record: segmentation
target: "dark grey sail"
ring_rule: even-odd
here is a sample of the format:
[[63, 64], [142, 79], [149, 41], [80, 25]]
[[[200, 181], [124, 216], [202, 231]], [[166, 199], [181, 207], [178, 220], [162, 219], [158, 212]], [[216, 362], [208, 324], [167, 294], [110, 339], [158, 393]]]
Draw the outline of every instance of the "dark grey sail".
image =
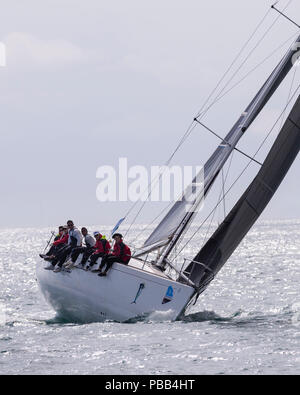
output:
[[284, 178], [297, 155], [300, 148], [300, 96], [299, 96], [290, 114], [256, 177], [223, 222], [185, 270], [184, 273], [198, 288], [201, 293], [222, 267], [238, 246], [265, 208], [271, 199]]
[[[295, 42], [290, 48], [274, 70], [270, 76], [227, 135], [222, 143], [221, 143], [205, 165], [203, 171], [203, 189], [200, 193], [205, 197], [209, 191], [219, 173], [239, 141], [243, 135], [272, 96], [293, 66], [293, 58], [298, 47], [297, 43], [300, 42], [300, 35]], [[188, 228], [197, 211], [197, 204], [201, 204], [201, 200], [195, 195], [195, 208], [187, 212], [186, 207], [191, 205], [191, 199], [186, 199], [186, 194], [190, 195], [194, 184], [201, 177], [197, 175], [193, 182], [181, 199], [177, 201], [148, 238], [144, 244], [143, 248], [137, 256], [155, 249], [159, 246], [167, 246], [161, 256], [161, 263], [163, 266], [163, 261], [170, 253], [179, 240], [184, 231]]]

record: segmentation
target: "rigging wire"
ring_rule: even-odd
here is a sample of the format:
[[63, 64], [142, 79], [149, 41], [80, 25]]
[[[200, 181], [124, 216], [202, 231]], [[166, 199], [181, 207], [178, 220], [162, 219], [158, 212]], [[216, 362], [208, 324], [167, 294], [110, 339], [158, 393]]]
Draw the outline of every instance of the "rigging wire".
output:
[[222, 186], [223, 202], [223, 208], [224, 220], [226, 217], [226, 209], [225, 194], [225, 187], [224, 174], [224, 170], [222, 167]]
[[[127, 234], [128, 234], [139, 215], [144, 207], [151, 194], [153, 190], [153, 189], [161, 179], [166, 168], [168, 166], [175, 155], [185, 141], [187, 139], [191, 132], [196, 126], [193, 121], [192, 123], [178, 145], [173, 153], [164, 166], [161, 166], [157, 176], [153, 179], [156, 181], [150, 181], [146, 189], [143, 191], [142, 196], [147, 190], [148, 192], [148, 193], [147, 197], [136, 214], [131, 223], [125, 234], [125, 238]], [[124, 217], [126, 218], [129, 214], [137, 204], [140, 201], [137, 201]], [[164, 168], [163, 172], [161, 172], [162, 167], [163, 168]], [[149, 192], [149, 187], [150, 187], [150, 191]]]
[[[198, 114], [196, 118], [198, 118], [202, 119], [204, 115], [206, 115], [208, 111], [215, 103], [215, 102], [220, 96], [224, 91], [229, 84], [235, 77], [248, 60], [254, 52], [259, 46], [263, 41], [275, 25], [277, 21], [283, 16], [279, 15], [276, 18], [256, 44], [243, 61], [238, 68], [227, 82], [225, 85], [218, 94], [217, 96], [211, 105], [206, 108], [202, 113]], [[285, 7], [284, 7], [283, 11], [285, 11], [288, 7], [291, 4], [292, 0], [289, 0]], [[269, 12], [272, 11], [270, 7]], [[268, 14], [267, 12], [266, 17]]]
[[[239, 81], [232, 87], [222, 95], [218, 100], [218, 97], [214, 103], [213, 102], [209, 108], [217, 101], [219, 100], [235, 87], [237, 85], [240, 83], [255, 70], [267, 60], [275, 53], [280, 49], [293, 37], [298, 33], [292, 35], [292, 36], [276, 49], [253, 69], [248, 72], [246, 76], [241, 80]], [[263, 165], [253, 157], [250, 156], [246, 154], [242, 151], [236, 148], [237, 151], [248, 157], [251, 161], [251, 162], [255, 162], [261, 166]], [[222, 139], [220, 136], [215, 133], [205, 125], [197, 120], [196, 118], [195, 120], [197, 122], [201, 125], [219, 138]], [[226, 195], [223, 194], [223, 205], [224, 219], [226, 215], [225, 199]], [[209, 231], [212, 222], [215, 214], [215, 211], [214, 214], [209, 226], [208, 231]], [[265, 34], [266, 35], [270, 30], [273, 27], [274, 23], [272, 25]], [[223, 168], [222, 170], [223, 185], [224, 187]], [[289, 2], [285, 8], [292, 2], [290, 0]], [[216, 207], [216, 209], [218, 205], [220, 210], [220, 208], [219, 203]], [[290, 90], [291, 92], [292, 87], [292, 85]], [[219, 195], [219, 199], [220, 201], [220, 197]], [[283, 116], [281, 117], [284, 117], [284, 113]], [[206, 237], [204, 238], [207, 238], [207, 234]], [[226, 178], [227, 180], [227, 175]], [[177, 254], [176, 257], [178, 256]]]
[[[231, 147], [232, 145], [211, 129], [201, 122], [197, 120], [198, 123], [211, 133], [217, 137], [225, 144], [226, 144]], [[234, 147], [234, 151], [235, 150], [241, 154], [247, 157], [255, 162], [259, 165], [261, 166], [262, 164], [258, 161], [247, 154], [243, 151], [239, 149], [236, 147]]]
[[274, 4], [270, 7], [275, 10], [285, 18], [291, 22], [293, 24], [299, 28], [300, 28], [300, 25], [298, 24], [293, 20], [286, 15], [275, 7], [275, 5], [278, 3]]
[[[207, 238], [215, 216], [216, 212], [218, 206], [216, 206], [213, 211], [213, 214], [211, 211], [212, 216], [205, 236], [203, 242], [202, 246], [203, 246]], [[228, 177], [230, 172], [231, 167], [233, 160], [234, 155], [234, 151], [232, 151], [229, 162], [228, 167], [226, 174], [224, 183], [226, 183]], [[221, 188], [221, 190], [219, 194], [218, 199], [217, 201], [221, 201], [221, 196], [223, 192]], [[174, 260], [176, 259], [181, 251], [178, 251], [180, 252], [176, 255], [172, 254], [174, 255]], [[224, 196], [225, 198], [225, 195]]]
[[244, 45], [242, 47], [230, 65], [221, 78], [204, 103], [198, 112], [196, 116], [197, 119], [206, 105], [212, 97], [222, 83], [242, 54], [247, 46], [251, 41], [270, 13], [272, 9], [268, 9], [268, 10], [256, 27], [251, 35]]
[[[269, 9], [256, 27], [254, 31], [251, 35], [250, 37], [243, 46], [236, 57], [222, 77], [216, 86], [212, 91], [209, 96], [204, 103], [198, 113], [199, 114], [208, 102], [218, 88], [232, 68], [233, 66], [236, 62], [252, 39], [271, 11], [271, 9]], [[193, 124], [194, 126], [194, 119], [193, 121], [188, 128], [174, 151], [170, 157], [167, 161], [162, 167], [166, 166], [170, 163], [174, 156], [188, 137], [193, 129], [194, 129]], [[127, 217], [136, 205], [136, 204], [131, 208], [129, 209], [125, 216], [126, 217]], [[151, 181], [147, 188], [144, 192], [149, 189], [148, 188], [152, 183]]]
[[[239, 85], [255, 71], [261, 66], [268, 60], [286, 44], [293, 38], [294, 38], [300, 33], [298, 32], [296, 33], [295, 33], [291, 36], [283, 43], [278, 47], [269, 55], [265, 58], [238, 81], [235, 83], [226, 91], [220, 96], [205, 110], [209, 110], [218, 102], [235, 88]], [[293, 44], [291, 44], [290, 47], [291, 48]]]
[[[263, 146], [268, 138], [275, 128], [281, 118], [285, 113], [287, 108], [294, 98], [300, 87], [300, 83], [292, 95], [292, 96], [288, 101], [288, 102], [284, 109], [279, 116], [269, 132], [268, 133], [253, 156], [253, 157], [257, 157], [256, 156]], [[179, 251], [175, 258], [174, 257], [175, 260], [178, 256], [186, 247], [199, 231], [215, 211], [217, 208], [222, 202], [223, 198], [222, 199], [218, 201], [216, 205], [196, 230], [189, 239]], [[232, 184], [228, 190], [226, 191], [224, 196], [227, 196], [232, 189], [236, 184], [248, 168], [252, 162], [253, 161], [249, 161], [247, 165], [245, 167], [240, 174]]]
[[[170, 157], [166, 162], [160, 169], [164, 168], [163, 172], [159, 171], [158, 176], [149, 182], [148, 186], [143, 192], [141, 196], [143, 196], [146, 191], [148, 191], [147, 199], [145, 199], [143, 203], [133, 219], [130, 225], [125, 234], [125, 238], [127, 234], [128, 234], [139, 215], [143, 209], [151, 194], [153, 189], [161, 179], [166, 167], [169, 165], [175, 155], [190, 135], [197, 125], [197, 123], [195, 123], [195, 119], [200, 117], [198, 114], [197, 116], [189, 126], [185, 133], [181, 139], [173, 152]], [[271, 10], [270, 8], [266, 13], [253, 32], [250, 37], [240, 51], [223, 76], [209, 96], [203, 105], [198, 113], [200, 113], [202, 118], [208, 111], [212, 107], [213, 103], [206, 109], [201, 114], [201, 111], [209, 101], [228, 74], [254, 36], [269, 14]], [[255, 46], [250, 52], [242, 63], [237, 70], [225, 85], [214, 100], [217, 100], [224, 90], [236, 75], [263, 40], [281, 16], [280, 14], [272, 24], [267, 30], [262, 37]], [[124, 217], [127, 218], [137, 205], [140, 202], [137, 200], [131, 208], [127, 212]], [[289, 0], [284, 10], [288, 7], [292, 0]], [[160, 212], [159, 216], [162, 214]]]
[[[288, 95], [287, 102], [288, 102], [292, 92], [292, 90], [295, 80], [297, 72], [297, 67], [294, 67], [295, 70], [294, 71], [290, 87]], [[281, 124], [279, 129], [281, 129], [283, 125], [284, 120], [286, 111], [287, 109], [287, 107], [286, 107], [283, 115], [282, 118]]]
[[[237, 86], [240, 84], [250, 75], [269, 59], [284, 46], [288, 42], [297, 35], [298, 35], [298, 31], [297, 33], [295, 33], [286, 40], [271, 53], [258, 64], [253, 68], [242, 78], [237, 82], [217, 99], [216, 99], [214, 103], [211, 104], [211, 107], [220, 100]], [[172, 200], [167, 206], [163, 208], [159, 214], [142, 230], [134, 240], [135, 240], [146, 230], [169, 208], [173, 204]], [[129, 215], [129, 212], [135, 207], [132, 207], [126, 215], [125, 217]], [[153, 181], [150, 182], [147, 189], [147, 191], [149, 187]], [[258, 162], [257, 162], [260, 166], [262, 164]], [[198, 120], [197, 123], [201, 124]], [[158, 179], [157, 182], [159, 181]]]
[[[207, 230], [205, 236], [203, 240], [202, 246], [201, 248], [203, 247], [208, 237], [208, 235], [210, 231], [215, 215], [217, 207], [217, 205], [214, 209], [213, 215], [212, 216]], [[230, 170], [232, 165], [234, 154], [234, 150], [231, 155], [230, 161], [229, 164], [226, 175], [225, 179], [225, 183], [226, 182], [229, 175]], [[218, 197], [218, 202], [220, 201], [222, 193], [222, 191], [221, 191]], [[225, 193], [223, 193], [223, 198], [225, 198]]]
[[[188, 134], [193, 125], [194, 122], [192, 122], [181, 139], [173, 152], [167, 161], [166, 161], [164, 165], [160, 166], [160, 169], [167, 166], [171, 161], [177, 152], [185, 141], [188, 136]], [[137, 205], [138, 201], [137, 201], [127, 212], [125, 216], [126, 217], [132, 212], [133, 208]], [[154, 183], [151, 180], [147, 188], [143, 191], [142, 196], [143, 196], [145, 192], [149, 190], [149, 186]], [[156, 182], [157, 178], [158, 178], [162, 176], [162, 175], [161, 171], [159, 171], [157, 176], [154, 179]], [[149, 198], [151, 192], [148, 195]]]

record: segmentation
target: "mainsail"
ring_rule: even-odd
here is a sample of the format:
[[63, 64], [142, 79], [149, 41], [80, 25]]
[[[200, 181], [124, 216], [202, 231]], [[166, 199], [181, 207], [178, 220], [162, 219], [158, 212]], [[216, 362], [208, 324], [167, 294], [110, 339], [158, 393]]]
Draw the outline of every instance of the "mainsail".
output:
[[184, 273], [199, 289], [201, 293], [232, 254], [261, 214], [271, 199], [284, 178], [297, 155], [300, 148], [300, 96], [299, 96], [290, 114], [256, 177], [217, 230], [200, 251], [186, 269]]
[[[197, 175], [180, 200], [176, 202], [145, 242], [143, 248], [137, 252], [136, 257], [156, 249], [162, 246], [166, 246], [160, 258], [160, 265], [164, 265], [164, 260], [170, 253], [183, 233], [190, 224], [195, 215], [197, 208], [203, 200], [200, 195], [195, 194], [194, 201], [191, 202], [190, 196], [193, 189], [193, 185], [197, 184], [198, 180], [203, 178], [203, 189], [201, 192], [202, 197], [205, 197], [213, 184], [219, 173], [239, 141], [245, 132], [256, 118], [293, 66], [293, 59], [299, 45], [300, 35], [295, 42], [290, 48], [259, 91], [222, 142], [204, 166], [203, 173]], [[192, 208], [187, 211], [187, 205]]]

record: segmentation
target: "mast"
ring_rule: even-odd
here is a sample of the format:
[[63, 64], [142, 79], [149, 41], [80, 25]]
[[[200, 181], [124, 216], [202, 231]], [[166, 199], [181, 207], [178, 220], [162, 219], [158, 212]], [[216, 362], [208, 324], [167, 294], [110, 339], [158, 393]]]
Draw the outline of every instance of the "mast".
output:
[[[268, 154], [259, 172], [252, 182], [222, 223], [184, 271], [184, 275], [190, 279], [198, 288], [199, 293], [203, 292], [210, 282], [230, 257], [256, 221], [270, 201], [280, 185], [299, 152], [300, 146], [300, 95]], [[184, 281], [182, 278], [178, 281]]]
[[[292, 68], [295, 54], [299, 48], [300, 40], [300, 34], [297, 39], [284, 56], [256, 95], [239, 118], [222, 142], [206, 163], [204, 167], [204, 182], [203, 199], [205, 198], [210, 189], [227, 160], [241, 138], [268, 102]], [[175, 246], [179, 241], [184, 232], [187, 230], [195, 216], [196, 210], [202, 200], [196, 198], [194, 202], [194, 207], [189, 213], [184, 213], [183, 217], [179, 218], [180, 221], [177, 227], [172, 229], [172, 232], [165, 243], [165, 248], [156, 264], [162, 269], [166, 266], [168, 257]], [[172, 221], [171, 216], [175, 216], [180, 217], [179, 213], [182, 213], [182, 209], [187, 203], [184, 198], [175, 204], [146, 241], [143, 248], [148, 247], [159, 241], [156, 236], [163, 232], [164, 227]], [[198, 174], [193, 181], [192, 185], [197, 182]], [[164, 234], [165, 239], [167, 234]]]

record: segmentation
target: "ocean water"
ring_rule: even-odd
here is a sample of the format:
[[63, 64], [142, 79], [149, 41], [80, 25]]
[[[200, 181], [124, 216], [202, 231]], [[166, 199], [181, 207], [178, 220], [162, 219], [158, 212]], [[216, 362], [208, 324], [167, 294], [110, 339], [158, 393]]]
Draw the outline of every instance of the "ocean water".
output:
[[[46, 303], [38, 288], [35, 276], [35, 266], [39, 259], [37, 254], [42, 251], [49, 236], [49, 229], [0, 229], [0, 374], [125, 374], [175, 374], [236, 374], [241, 375], [300, 374], [300, 221], [264, 222], [255, 226], [233, 256], [183, 319], [175, 322], [170, 322], [167, 317], [155, 312], [145, 320], [132, 323], [111, 322], [84, 324], [68, 322], [56, 317], [54, 312]], [[191, 258], [202, 242], [203, 234], [198, 234], [184, 252]]]

